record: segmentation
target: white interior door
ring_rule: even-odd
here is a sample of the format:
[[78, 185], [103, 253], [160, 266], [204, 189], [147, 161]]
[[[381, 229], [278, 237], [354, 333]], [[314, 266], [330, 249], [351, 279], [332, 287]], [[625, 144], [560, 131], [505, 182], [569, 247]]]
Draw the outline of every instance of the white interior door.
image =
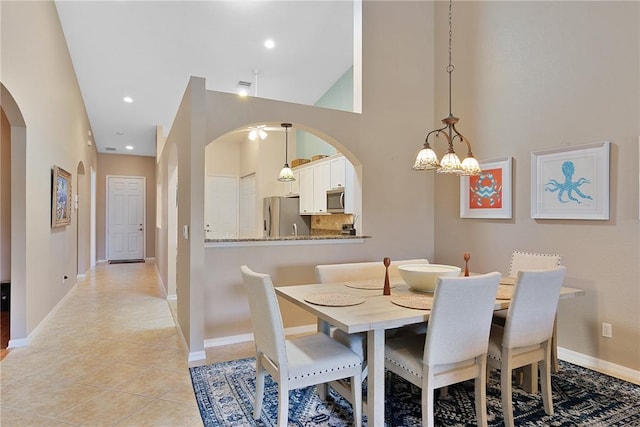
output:
[[[239, 215], [239, 231], [240, 237], [258, 237], [258, 230], [256, 230], [256, 226], [257, 222], [256, 217], [257, 213], [256, 208], [256, 179], [255, 174], [251, 174], [240, 179]], [[260, 217], [262, 217], [261, 212], [260, 213]]]
[[126, 260], [143, 259], [144, 255], [145, 201], [145, 177], [121, 177], [107, 176], [108, 195], [107, 224], [108, 260]]
[[205, 192], [205, 236], [210, 239], [233, 238], [237, 237], [238, 233], [238, 178], [231, 176], [216, 176], [207, 176]]

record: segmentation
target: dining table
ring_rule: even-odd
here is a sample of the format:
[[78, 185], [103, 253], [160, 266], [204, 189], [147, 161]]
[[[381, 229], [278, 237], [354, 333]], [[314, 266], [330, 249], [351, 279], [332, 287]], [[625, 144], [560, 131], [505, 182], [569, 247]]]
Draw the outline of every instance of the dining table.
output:
[[[406, 283], [392, 283], [391, 295], [383, 295], [382, 279], [378, 286], [370, 281], [336, 283], [332, 284], [310, 284], [279, 286], [275, 288], [276, 294], [317, 317], [318, 321], [318, 330], [328, 334], [330, 325], [348, 333], [367, 332], [367, 362], [368, 366], [366, 406], [368, 426], [384, 426], [385, 382], [385, 334], [387, 330], [426, 322], [429, 318], [431, 301], [434, 293], [413, 292]], [[502, 277], [494, 307], [495, 310], [507, 309], [514, 286], [514, 278]], [[573, 298], [585, 294], [584, 290], [562, 286], [559, 299]]]

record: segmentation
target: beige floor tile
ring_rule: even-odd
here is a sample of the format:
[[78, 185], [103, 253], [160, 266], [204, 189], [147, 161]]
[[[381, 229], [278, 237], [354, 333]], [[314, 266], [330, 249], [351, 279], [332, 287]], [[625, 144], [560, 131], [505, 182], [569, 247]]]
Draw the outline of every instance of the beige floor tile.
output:
[[185, 405], [172, 402], [155, 400], [150, 404], [146, 406], [139, 412], [119, 423], [117, 427], [131, 427], [158, 426], [175, 427], [192, 425], [194, 420], [202, 424], [201, 418], [194, 400], [194, 405]]
[[[154, 264], [99, 265], [69, 293], [64, 303], [51, 317], [27, 347], [12, 349], [0, 363], [0, 425], [5, 426], [136, 426], [203, 426], [195, 399], [188, 368], [187, 357], [180, 334], [176, 329], [171, 307], [175, 310], [176, 301], [165, 301]], [[249, 342], [206, 350], [207, 360], [194, 363], [198, 365], [254, 356], [254, 346]]]
[[119, 391], [107, 390], [91, 399], [86, 401], [58, 415], [57, 419], [78, 425], [91, 426], [113, 426], [128, 417], [134, 414], [150, 403], [152, 399], [138, 395], [123, 393]]
[[58, 421], [54, 419], [37, 416], [31, 413], [24, 412], [11, 408], [2, 407], [0, 414], [0, 424], [4, 427], [40, 427], [44, 426], [51, 427], [69, 427], [70, 424]]

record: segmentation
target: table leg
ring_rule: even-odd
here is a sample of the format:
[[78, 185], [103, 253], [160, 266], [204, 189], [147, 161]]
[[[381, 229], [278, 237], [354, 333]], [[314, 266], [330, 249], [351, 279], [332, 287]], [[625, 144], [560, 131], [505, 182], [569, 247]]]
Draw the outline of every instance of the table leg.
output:
[[[320, 384], [317, 384], [316, 387], [319, 398], [323, 401], [327, 401], [328, 391], [328, 383], [324, 383]], [[326, 335], [330, 335], [330, 324], [323, 320], [319, 319], [317, 321], [317, 331]]]
[[384, 370], [384, 357], [385, 333], [384, 329], [368, 330], [367, 339], [368, 378], [367, 381], [368, 386], [367, 403], [367, 422], [369, 426], [384, 426], [385, 381]]

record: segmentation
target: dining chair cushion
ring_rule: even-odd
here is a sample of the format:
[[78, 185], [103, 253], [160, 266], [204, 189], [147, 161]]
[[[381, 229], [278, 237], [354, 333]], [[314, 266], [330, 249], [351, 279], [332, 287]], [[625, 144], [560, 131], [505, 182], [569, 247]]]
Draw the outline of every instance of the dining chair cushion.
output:
[[[326, 376], [327, 372], [336, 371], [347, 369], [357, 366], [360, 367], [362, 362], [360, 357], [352, 352], [345, 352], [345, 347], [326, 335], [318, 333], [289, 339], [286, 342], [288, 372], [290, 380], [296, 380], [304, 377], [309, 378], [315, 376]], [[309, 369], [310, 365], [314, 368]]]
[[331, 337], [340, 343], [344, 345], [359, 356], [363, 361], [366, 360], [367, 349], [366, 348], [366, 333], [356, 333], [350, 334], [341, 330], [336, 328], [332, 328], [331, 333]]
[[[491, 327], [490, 336], [491, 338], [489, 342], [488, 351], [488, 355], [496, 360], [500, 360], [502, 352], [501, 344], [503, 340], [504, 331], [504, 327], [494, 324]], [[540, 344], [536, 344], [527, 346], [514, 349], [512, 354], [515, 355], [528, 352], [534, 350], [538, 348], [542, 348]]]

